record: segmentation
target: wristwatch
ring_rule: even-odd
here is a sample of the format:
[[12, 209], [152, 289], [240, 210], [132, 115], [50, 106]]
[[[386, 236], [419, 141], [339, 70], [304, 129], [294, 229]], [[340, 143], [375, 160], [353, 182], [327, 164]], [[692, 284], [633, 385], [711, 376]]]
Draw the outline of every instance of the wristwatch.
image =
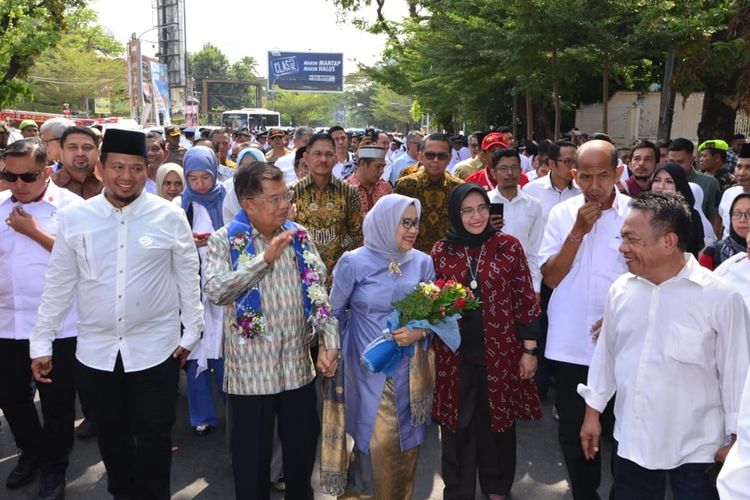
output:
[[538, 354], [538, 348], [531, 348], [531, 349], [523, 347], [523, 353], [533, 356], [537, 356]]

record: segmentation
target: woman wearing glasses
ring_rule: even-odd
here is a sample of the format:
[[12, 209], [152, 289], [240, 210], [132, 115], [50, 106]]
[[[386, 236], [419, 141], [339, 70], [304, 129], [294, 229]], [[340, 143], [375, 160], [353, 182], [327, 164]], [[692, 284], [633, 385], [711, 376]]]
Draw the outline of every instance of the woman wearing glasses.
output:
[[725, 261], [736, 254], [747, 251], [747, 237], [750, 230], [750, 194], [741, 193], [737, 196], [732, 203], [729, 213], [730, 215], [730, 227], [729, 236], [712, 244], [704, 249], [699, 258], [699, 263], [705, 267], [712, 270], [719, 266]]
[[[419, 229], [421, 205], [417, 199], [391, 193], [379, 199], [364, 219], [364, 247], [343, 254], [333, 271], [333, 284], [331, 299], [333, 313], [339, 320], [344, 368], [345, 431], [354, 438], [354, 448], [350, 457], [345, 499], [374, 494], [374, 498], [394, 500], [411, 499], [415, 480], [418, 448], [424, 441], [431, 407], [432, 389], [432, 369], [427, 332], [421, 329], [400, 328], [393, 331], [393, 339], [402, 347], [417, 344], [413, 358], [405, 357], [392, 375], [370, 372], [360, 367], [360, 358], [367, 345], [382, 335], [393, 309], [393, 304], [413, 290], [419, 282], [434, 280], [434, 270], [429, 256], [413, 248]], [[339, 471], [344, 474], [344, 463]]]
[[[223, 312], [222, 307], [212, 303], [204, 296], [203, 300], [205, 327], [201, 340], [190, 354], [185, 367], [187, 379], [189, 418], [194, 433], [199, 436], [204, 436], [216, 425], [217, 419], [212, 396], [212, 374], [217, 391], [225, 399], [222, 386], [224, 368], [222, 356], [222, 344]], [[173, 201], [180, 204], [186, 212], [194, 237], [201, 261], [201, 289], [205, 284], [205, 269], [208, 237], [223, 226], [222, 203], [226, 194], [224, 187], [217, 181], [218, 164], [214, 151], [204, 146], [195, 146], [186, 152], [183, 158], [184, 175], [187, 182], [181, 197], [176, 197]]]
[[520, 242], [514, 237], [495, 230], [489, 222], [490, 199], [484, 189], [476, 183], [466, 183], [452, 190], [449, 205], [450, 226], [444, 238], [433, 246], [432, 255], [437, 279], [460, 281], [482, 301], [481, 309], [467, 312], [460, 321], [461, 345], [455, 354], [438, 338], [434, 341], [436, 368], [435, 393], [433, 416], [441, 425], [442, 465], [445, 499], [474, 499], [477, 470], [482, 491], [493, 500], [505, 499], [511, 489], [516, 466], [516, 439], [515, 420], [541, 419], [542, 412], [533, 378], [537, 364], [538, 317], [540, 309], [533, 287], [528, 264]]

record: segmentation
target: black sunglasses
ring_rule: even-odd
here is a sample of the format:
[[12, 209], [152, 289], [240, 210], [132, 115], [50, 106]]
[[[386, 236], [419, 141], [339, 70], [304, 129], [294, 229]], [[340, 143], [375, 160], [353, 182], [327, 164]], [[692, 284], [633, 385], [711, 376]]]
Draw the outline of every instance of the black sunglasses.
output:
[[36, 181], [41, 173], [42, 175], [43, 170], [38, 171], [30, 173], [16, 174], [9, 172], [5, 170], [0, 171], [0, 175], [5, 181], [10, 183], [14, 183], [20, 178], [22, 182], [27, 183], [32, 183]]

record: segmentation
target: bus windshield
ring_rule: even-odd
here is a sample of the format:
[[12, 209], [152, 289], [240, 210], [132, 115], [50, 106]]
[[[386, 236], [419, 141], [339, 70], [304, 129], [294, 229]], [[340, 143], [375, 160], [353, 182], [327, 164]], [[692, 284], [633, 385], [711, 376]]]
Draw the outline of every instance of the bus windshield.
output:
[[238, 112], [227, 112], [223, 114], [222, 122], [223, 126], [234, 130], [238, 130], [245, 128], [252, 130], [264, 128], [279, 127], [279, 115], [271, 113], [255, 113], [236, 111]]

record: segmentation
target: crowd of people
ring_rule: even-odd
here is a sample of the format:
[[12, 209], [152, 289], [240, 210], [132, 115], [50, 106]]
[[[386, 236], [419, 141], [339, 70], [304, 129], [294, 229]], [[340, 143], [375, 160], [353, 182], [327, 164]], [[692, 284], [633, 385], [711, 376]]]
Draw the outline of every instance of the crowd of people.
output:
[[[0, 405], [20, 452], [5, 486], [20, 489], [40, 474], [40, 499], [64, 499], [67, 467], [75, 436], [95, 436], [107, 474], [107, 490], [116, 499], [169, 499], [172, 438], [180, 368], [187, 378], [188, 424], [198, 438], [218, 427], [216, 401], [226, 406], [227, 444], [238, 499], [268, 499], [273, 486], [292, 499], [313, 499], [311, 478], [318, 459], [323, 492], [343, 498], [410, 499], [413, 495], [419, 452], [432, 422], [440, 426], [444, 499], [475, 499], [476, 483], [491, 500], [509, 496], [516, 469], [516, 421], [542, 419], [542, 403], [552, 387], [561, 450], [575, 500], [663, 498], [668, 482], [674, 499], [750, 499], [750, 384], [746, 384], [750, 354], [750, 259], [750, 146], [742, 135], [695, 144], [684, 137], [658, 144], [645, 140], [618, 149], [606, 135], [518, 145], [508, 127], [461, 136], [413, 131], [402, 136], [371, 129], [358, 136], [336, 125], [321, 133], [307, 127], [261, 131], [167, 127], [149, 132], [80, 126], [55, 117], [42, 124], [21, 124], [23, 136], [5, 144], [0, 159], [0, 381]], [[395, 304], [424, 282], [460, 282], [481, 304], [460, 318], [458, 351], [431, 329], [389, 325]], [[362, 354], [384, 335], [405, 353], [388, 371], [366, 370]], [[614, 439], [612, 492], [601, 492], [601, 438]], [[76, 393], [85, 419], [75, 431]], [[38, 389], [42, 420], [33, 402]]]

